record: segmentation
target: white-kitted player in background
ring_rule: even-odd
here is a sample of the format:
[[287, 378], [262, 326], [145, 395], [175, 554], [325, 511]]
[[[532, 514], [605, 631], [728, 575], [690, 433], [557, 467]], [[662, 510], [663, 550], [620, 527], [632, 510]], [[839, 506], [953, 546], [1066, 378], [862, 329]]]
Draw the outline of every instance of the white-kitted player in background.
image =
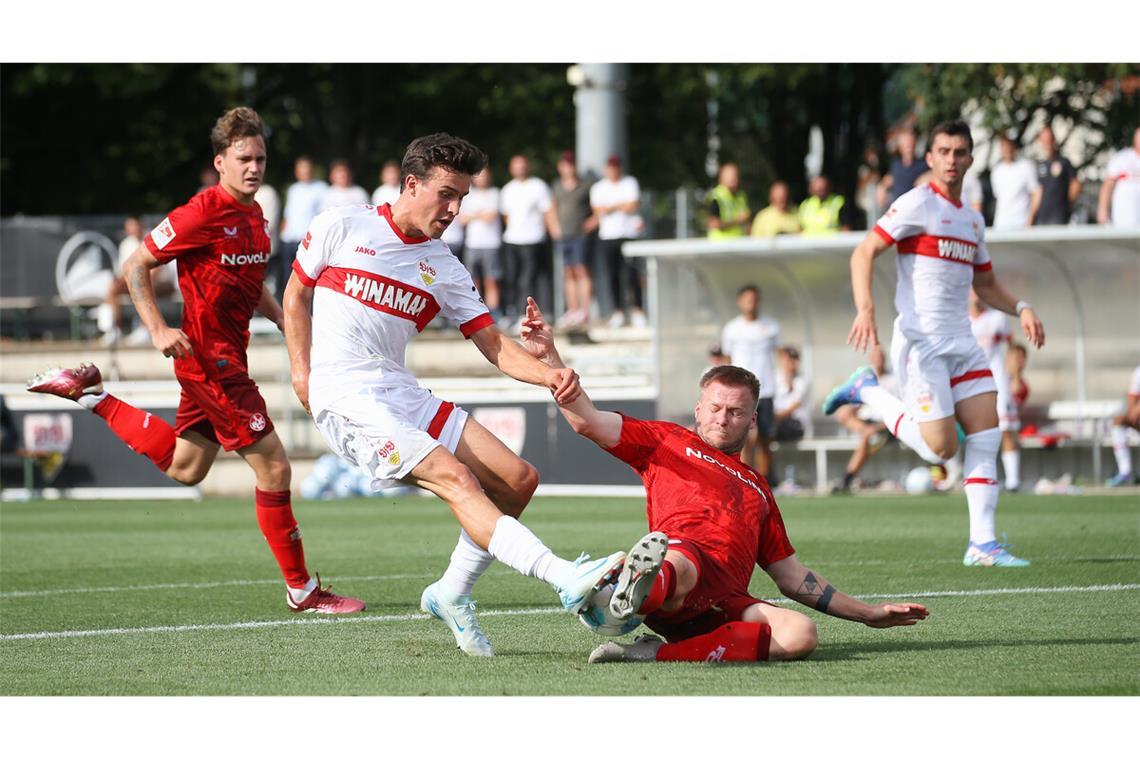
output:
[[1013, 337], [1005, 314], [995, 309], [988, 308], [971, 287], [969, 302], [969, 312], [972, 333], [986, 357], [997, 388], [997, 405], [999, 428], [1001, 432], [1001, 459], [1005, 476], [1005, 490], [1016, 493], [1020, 488], [1020, 449], [1018, 435], [1020, 428], [1020, 418], [1018, 408], [1011, 392], [1010, 379], [1006, 370], [1007, 349]]
[[932, 131], [926, 158], [934, 176], [932, 182], [901, 195], [856, 248], [850, 261], [856, 314], [847, 342], [861, 353], [878, 343], [871, 284], [874, 258], [896, 245], [898, 278], [895, 302], [897, 312], [891, 344], [891, 363], [899, 377], [902, 400], [879, 387], [874, 372], [864, 366], [828, 395], [823, 411], [830, 415], [846, 403], [866, 403], [878, 409], [896, 436], [932, 464], [943, 464], [958, 451], [957, 421], [965, 431], [964, 482], [969, 514], [969, 542], [962, 562], [968, 566], [1020, 567], [1030, 563], [1013, 555], [996, 539], [995, 518], [998, 495], [996, 460], [1001, 440], [997, 408], [997, 387], [985, 356], [971, 332], [967, 304], [971, 284], [983, 302], [1008, 314], [1017, 315], [1029, 342], [1040, 349], [1045, 339], [1043, 327], [1032, 307], [1011, 295], [996, 279], [984, 240], [984, 218], [961, 202], [962, 182], [973, 161], [970, 129], [963, 121], [941, 122]]

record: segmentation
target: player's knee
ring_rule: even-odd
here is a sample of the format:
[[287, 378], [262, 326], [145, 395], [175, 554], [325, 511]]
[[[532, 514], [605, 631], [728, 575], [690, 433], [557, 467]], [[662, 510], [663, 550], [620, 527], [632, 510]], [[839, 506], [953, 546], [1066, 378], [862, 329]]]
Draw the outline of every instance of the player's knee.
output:
[[443, 488], [456, 494], [468, 494], [482, 491], [481, 485], [469, 468], [458, 460], [454, 460], [438, 473], [438, 482]]
[[190, 486], [194, 486], [200, 483], [209, 472], [209, 467], [192, 464], [188, 466], [173, 465], [166, 470], [165, 474], [173, 480], [183, 485]]
[[270, 460], [267, 466], [266, 478], [273, 483], [276, 490], [283, 490], [289, 487], [291, 480], [291, 466], [289, 460], [283, 456]]
[[801, 615], [792, 626], [792, 630], [786, 640], [784, 648], [789, 659], [803, 659], [812, 654], [818, 645], [818, 632], [816, 624], [812, 619]]

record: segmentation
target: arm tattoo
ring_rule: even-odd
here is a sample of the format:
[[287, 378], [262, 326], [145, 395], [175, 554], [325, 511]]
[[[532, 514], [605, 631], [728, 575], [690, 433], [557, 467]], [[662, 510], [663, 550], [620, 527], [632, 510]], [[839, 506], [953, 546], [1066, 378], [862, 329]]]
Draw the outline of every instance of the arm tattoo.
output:
[[808, 604], [825, 613], [836, 590], [829, 583], [821, 587], [820, 582], [813, 573], [809, 571], [797, 591], [797, 595], [803, 603]]

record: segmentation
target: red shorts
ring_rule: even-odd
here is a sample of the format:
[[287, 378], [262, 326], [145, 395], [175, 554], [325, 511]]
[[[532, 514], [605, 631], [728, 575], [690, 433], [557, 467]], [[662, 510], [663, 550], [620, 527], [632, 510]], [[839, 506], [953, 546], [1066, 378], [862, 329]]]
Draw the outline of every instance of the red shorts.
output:
[[742, 620], [745, 610], [756, 604], [775, 605], [750, 595], [746, 585], [742, 587], [740, 581], [729, 574], [719, 562], [698, 545], [687, 539], [670, 538], [668, 550], [681, 552], [696, 566], [698, 573], [697, 583], [685, 598], [681, 608], [671, 613], [656, 612], [646, 618], [645, 625], [671, 642], [686, 639], [712, 631], [724, 624]]
[[265, 402], [253, 380], [247, 375], [242, 374], [219, 379], [192, 380], [178, 377], [182, 390], [175, 421], [176, 435], [192, 430], [219, 444], [229, 452], [252, 445], [274, 430], [273, 425], [267, 413]]

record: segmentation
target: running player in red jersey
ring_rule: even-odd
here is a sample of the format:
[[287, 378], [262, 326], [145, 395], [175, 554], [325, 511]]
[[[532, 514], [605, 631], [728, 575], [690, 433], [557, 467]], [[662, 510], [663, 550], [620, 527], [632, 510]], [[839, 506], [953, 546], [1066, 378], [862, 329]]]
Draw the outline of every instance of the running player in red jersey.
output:
[[[256, 475], [255, 503], [258, 524], [280, 567], [287, 586], [287, 605], [292, 611], [337, 614], [364, 610], [363, 602], [323, 590], [306, 569], [301, 533], [291, 510], [289, 460], [267, 414], [265, 403], [248, 371], [246, 356], [250, 319], [256, 310], [283, 328], [283, 311], [263, 283], [270, 247], [266, 221], [254, 197], [263, 180], [267, 156], [261, 120], [254, 110], [242, 106], [223, 113], [210, 132], [220, 184], [203, 190], [175, 210], [150, 233], [123, 266], [130, 295], [156, 349], [174, 360], [174, 371], [182, 390], [174, 426], [103, 391], [100, 370], [92, 364], [44, 372], [28, 381], [28, 390], [72, 399], [104, 418], [114, 433], [135, 452], [146, 456], [171, 479], [192, 486], [205, 478], [221, 448], [241, 454]], [[175, 260], [184, 304], [181, 329], [169, 326], [159, 310], [150, 275], [152, 269]]]
[[[641, 420], [596, 408], [584, 392], [573, 402], [560, 404], [560, 410], [573, 429], [634, 468], [646, 486], [649, 529], [668, 534], [669, 547], [659, 573], [646, 573], [642, 582], [652, 586], [636, 613], [648, 616], [644, 624], [666, 638], [642, 637], [632, 644], [608, 642], [591, 653], [590, 662], [636, 661], [746, 661], [805, 658], [817, 645], [816, 625], [807, 615], [753, 598], [747, 589], [755, 566], [759, 564], [787, 597], [827, 614], [879, 627], [915, 624], [929, 615], [923, 606], [911, 603], [869, 605], [839, 592], [824, 578], [801, 563], [788, 540], [780, 512], [766, 480], [739, 458], [754, 418], [759, 389], [755, 376], [740, 367], [725, 365], [710, 368], [701, 379], [695, 431], [670, 422]], [[553, 333], [532, 298], [521, 331], [526, 350], [552, 367], [564, 367], [553, 340]]]

